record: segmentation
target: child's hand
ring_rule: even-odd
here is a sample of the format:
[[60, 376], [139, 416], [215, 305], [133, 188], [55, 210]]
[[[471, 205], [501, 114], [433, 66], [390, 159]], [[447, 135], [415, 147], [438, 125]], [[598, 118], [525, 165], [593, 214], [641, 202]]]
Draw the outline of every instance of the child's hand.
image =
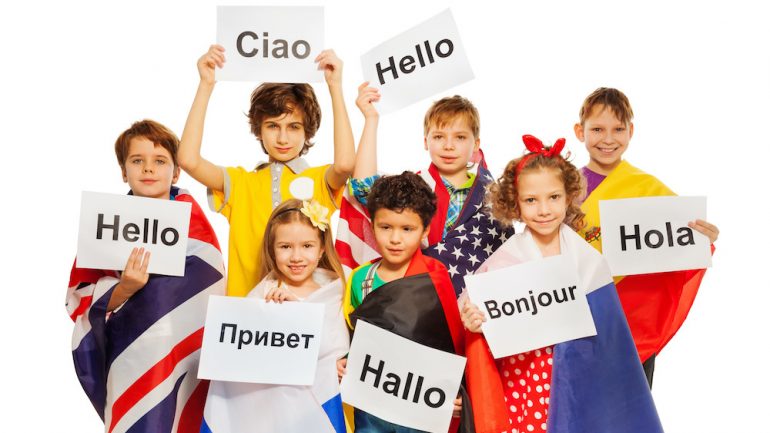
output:
[[343, 376], [346, 374], [346, 370], [347, 358], [341, 358], [336, 361], [338, 380], [341, 381]]
[[150, 257], [150, 252], [143, 249], [145, 248], [133, 248], [120, 279], [120, 285], [124, 293], [127, 297], [131, 297], [145, 286], [149, 279], [149, 275], [147, 271]]
[[689, 222], [688, 225], [689, 227], [694, 229], [704, 235], [707, 236], [712, 244], [717, 240], [719, 233], [718, 228], [714, 225], [707, 222], [703, 220], [698, 219], [693, 222]]
[[201, 82], [208, 84], [215, 84], [215, 67], [222, 68], [225, 62], [224, 49], [221, 45], [215, 45], [210, 46], [209, 50], [202, 56], [198, 59], [197, 66]]
[[292, 292], [288, 289], [282, 286], [280, 286], [272, 289], [266, 294], [265, 299], [267, 302], [271, 302], [281, 303], [285, 301], [299, 301], [299, 298]]
[[461, 316], [464, 327], [468, 330], [475, 333], [481, 333], [481, 324], [486, 321], [486, 318], [476, 305], [470, 302], [470, 300], [466, 299], [461, 310]]
[[458, 396], [454, 401], [453, 415], [451, 415], [455, 418], [459, 418], [461, 416], [462, 404], [462, 397]]
[[373, 103], [379, 101], [381, 96], [378, 89], [368, 86], [369, 82], [365, 82], [358, 87], [358, 96], [356, 100], [356, 104], [360, 111], [361, 111], [365, 118], [378, 118], [378, 113]]
[[337, 86], [341, 85], [342, 77], [342, 71], [343, 63], [336, 55], [333, 50], [328, 49], [321, 52], [314, 60], [318, 65], [318, 69], [324, 71], [325, 80], [329, 86], [333, 85]]

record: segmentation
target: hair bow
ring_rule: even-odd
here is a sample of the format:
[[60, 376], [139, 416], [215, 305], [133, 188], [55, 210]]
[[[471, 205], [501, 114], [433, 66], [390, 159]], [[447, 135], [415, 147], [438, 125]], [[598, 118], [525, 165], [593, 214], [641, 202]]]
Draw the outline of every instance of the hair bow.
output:
[[563, 138], [557, 139], [553, 146], [548, 147], [544, 146], [541, 140], [532, 135], [527, 134], [522, 136], [525, 147], [531, 152], [524, 156], [517, 165], [514, 175], [514, 184], [517, 184], [518, 178], [521, 171], [530, 159], [538, 155], [543, 155], [544, 157], [551, 158], [559, 156], [565, 145], [567, 139]]

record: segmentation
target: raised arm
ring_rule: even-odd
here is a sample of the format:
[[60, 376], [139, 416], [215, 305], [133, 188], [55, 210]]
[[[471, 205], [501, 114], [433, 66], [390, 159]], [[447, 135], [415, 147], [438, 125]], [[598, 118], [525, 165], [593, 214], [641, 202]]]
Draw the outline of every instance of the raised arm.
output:
[[356, 154], [355, 168], [353, 172], [353, 178], [357, 179], [361, 179], [373, 176], [377, 173], [377, 131], [379, 119], [379, 115], [373, 103], [380, 100], [380, 95], [378, 90], [368, 86], [369, 82], [365, 82], [358, 87], [358, 97], [356, 101], [357, 106], [364, 116], [365, 121], [363, 130]]
[[334, 124], [334, 161], [326, 175], [326, 181], [331, 189], [338, 189], [345, 185], [348, 178], [353, 172], [355, 161], [355, 145], [351, 127], [344, 101], [342, 89], [342, 62], [336, 55], [333, 50], [324, 50], [315, 60], [319, 65], [319, 69], [323, 70], [330, 93], [332, 105]]
[[193, 178], [212, 190], [223, 191], [224, 187], [224, 175], [221, 168], [202, 157], [200, 152], [206, 113], [208, 104], [215, 85], [215, 67], [221, 68], [225, 62], [224, 49], [221, 45], [212, 45], [207, 52], [198, 59], [197, 66], [200, 77], [200, 82], [181, 137], [178, 153], [178, 160], [182, 169]]

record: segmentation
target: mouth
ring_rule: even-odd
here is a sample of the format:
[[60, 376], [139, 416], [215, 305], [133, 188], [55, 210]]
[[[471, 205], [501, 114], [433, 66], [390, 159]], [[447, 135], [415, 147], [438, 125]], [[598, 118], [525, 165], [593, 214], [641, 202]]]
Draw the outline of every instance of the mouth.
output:
[[289, 265], [288, 268], [292, 275], [293, 274], [300, 274], [306, 269], [306, 265]]
[[144, 179], [140, 181], [140, 182], [146, 185], [152, 185], [158, 181], [149, 179]]
[[619, 147], [605, 148], [597, 148], [599, 147], [595, 148], [601, 152], [601, 153], [606, 154], [611, 154], [617, 150], [619, 149]]
[[293, 148], [291, 147], [275, 147], [275, 149], [278, 153], [285, 154], [290, 152]]
[[403, 249], [399, 249], [387, 248], [387, 251], [392, 255], [396, 256], [402, 254], [404, 250]]
[[541, 221], [536, 220], [533, 222], [539, 225], [547, 225], [552, 223], [556, 220], [555, 219], [551, 219], [549, 220], [539, 220]]
[[445, 164], [451, 164], [457, 160], [458, 159], [457, 157], [447, 156], [439, 156], [439, 159]]

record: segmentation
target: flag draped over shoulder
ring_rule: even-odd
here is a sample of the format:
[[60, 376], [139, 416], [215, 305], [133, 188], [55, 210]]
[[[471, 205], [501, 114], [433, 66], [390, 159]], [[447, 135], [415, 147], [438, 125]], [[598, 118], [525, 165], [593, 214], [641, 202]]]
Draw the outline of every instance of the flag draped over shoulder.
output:
[[[209, 390], [201, 433], [249, 433], [253, 432], [288, 433], [306, 432], [327, 433], [345, 433], [345, 425], [336, 367], [336, 361], [347, 353], [349, 346], [349, 337], [341, 307], [343, 291], [342, 281], [332, 272], [317, 268], [312, 277], [322, 286], [302, 301], [325, 304], [323, 332], [315, 380], [312, 386], [274, 385], [234, 382], [212, 381]], [[263, 298], [277, 283], [275, 279], [268, 277], [258, 284], [247, 296]]]
[[177, 201], [184, 201], [192, 204], [184, 277], [152, 275], [146, 285], [115, 311], [107, 313], [108, 303], [119, 277], [117, 272], [77, 268], [77, 260], [72, 269], [67, 296], [67, 310], [75, 324], [72, 346], [75, 369], [81, 385], [105, 424], [105, 432], [160, 433], [199, 432], [208, 382], [196, 379], [208, 295], [224, 295], [224, 264], [215, 234], [200, 207], [187, 192], [173, 186], [172, 193]]
[[[562, 225], [560, 231], [561, 252], [574, 260], [582, 287], [586, 288], [587, 298], [597, 331], [597, 335], [556, 344], [553, 349], [553, 367], [550, 386], [550, 401], [547, 418], [547, 433], [648, 433], [663, 432], [647, 382], [635, 351], [633, 341], [626, 323], [606, 261], [600, 254], [590, 247], [570, 228]], [[482, 433], [497, 433], [511, 430], [510, 417], [496, 363], [482, 334], [467, 332], [466, 355], [468, 359], [466, 376], [474, 414], [476, 431]], [[542, 257], [529, 231], [512, 237], [482, 265], [481, 271], [498, 269]]]
[[[705, 269], [692, 270], [616, 277], [615, 281], [622, 306], [625, 312], [641, 361], [646, 361], [651, 355], [659, 353], [680, 328], [690, 310], [701, 282], [705, 274]], [[599, 200], [676, 195], [672, 191], [657, 179], [623, 160], [599, 185], [584, 202], [581, 208], [586, 215], [585, 219], [586, 225], [579, 233], [596, 251], [602, 252], [599, 209]]]
[[[483, 159], [477, 164], [475, 180], [461, 210], [457, 220], [442, 239], [449, 201], [449, 194], [434, 164], [429, 169], [419, 174], [435, 192], [437, 199], [437, 209], [436, 214], [431, 222], [428, 245], [424, 245], [423, 253], [439, 260], [446, 266], [457, 294], [464, 288], [463, 276], [471, 274], [485, 261], [488, 256], [513, 234], [513, 228], [504, 228], [484, 212], [484, 198], [488, 185], [494, 180]], [[353, 269], [380, 256], [375, 241], [368, 212], [346, 189], [340, 209], [340, 218], [335, 245], [343, 265], [349, 269]]]

